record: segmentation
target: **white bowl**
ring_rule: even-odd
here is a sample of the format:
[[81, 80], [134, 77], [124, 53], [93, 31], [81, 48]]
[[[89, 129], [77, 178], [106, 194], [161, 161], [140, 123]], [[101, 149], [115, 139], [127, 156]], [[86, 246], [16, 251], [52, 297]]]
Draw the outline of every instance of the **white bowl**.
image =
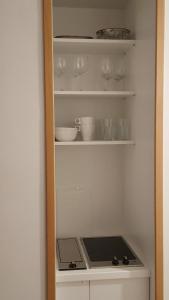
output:
[[71, 141], [75, 140], [78, 131], [77, 128], [65, 127], [55, 127], [55, 136], [56, 140], [61, 141]]

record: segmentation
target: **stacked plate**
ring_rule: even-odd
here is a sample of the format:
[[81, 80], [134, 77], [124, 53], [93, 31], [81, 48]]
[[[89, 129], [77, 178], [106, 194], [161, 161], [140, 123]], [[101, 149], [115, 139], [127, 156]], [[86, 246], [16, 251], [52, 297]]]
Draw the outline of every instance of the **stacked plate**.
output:
[[76, 39], [93, 39], [93, 37], [89, 36], [81, 36], [77, 35], [79, 36], [75, 35], [58, 35], [54, 37], [57, 38], [61, 38]]
[[123, 28], [106, 28], [104, 29], [98, 30], [96, 33], [97, 40], [98, 39], [114, 39], [116, 40], [121, 39], [119, 40], [124, 39], [129, 39], [131, 38], [131, 34], [129, 29]]

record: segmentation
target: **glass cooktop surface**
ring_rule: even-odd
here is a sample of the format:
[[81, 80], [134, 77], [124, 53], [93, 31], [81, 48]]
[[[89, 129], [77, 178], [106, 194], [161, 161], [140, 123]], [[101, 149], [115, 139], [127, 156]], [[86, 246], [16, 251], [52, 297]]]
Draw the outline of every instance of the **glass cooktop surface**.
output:
[[135, 259], [135, 257], [122, 237], [103, 237], [99, 238], [84, 238], [83, 241], [91, 261], [110, 261], [115, 255], [118, 259], [122, 259], [123, 256], [127, 256], [129, 260]]
[[95, 267], [110, 266], [114, 265], [115, 266], [138, 266], [142, 265], [141, 261], [139, 259], [132, 249], [122, 236], [114, 236], [110, 237], [90, 237], [82, 238], [81, 240], [85, 254], [87, 258], [88, 264], [90, 268]]

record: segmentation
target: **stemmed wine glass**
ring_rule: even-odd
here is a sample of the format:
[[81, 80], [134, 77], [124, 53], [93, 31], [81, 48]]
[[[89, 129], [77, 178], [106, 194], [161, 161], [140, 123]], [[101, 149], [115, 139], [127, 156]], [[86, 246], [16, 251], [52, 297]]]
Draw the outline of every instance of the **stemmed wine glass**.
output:
[[105, 83], [104, 89], [105, 91], [108, 90], [112, 90], [112, 86], [109, 86], [110, 80], [111, 79], [113, 78], [114, 74], [114, 68], [113, 63], [110, 57], [105, 57], [102, 62], [101, 67], [102, 77], [106, 80]]
[[61, 56], [57, 56], [55, 59], [55, 66], [54, 71], [56, 75], [60, 81], [60, 83], [61, 85], [59, 89], [62, 90], [64, 90], [63, 85], [63, 80], [61, 80], [62, 75], [64, 74], [67, 66], [65, 57]]
[[114, 79], [117, 81], [119, 81], [125, 78], [126, 74], [126, 64], [125, 59], [124, 57], [120, 57], [117, 61], [117, 63], [115, 68]]
[[[80, 80], [81, 75], [82, 75], [87, 72], [88, 68], [88, 57], [84, 55], [79, 55], [75, 57], [73, 63], [73, 75], [75, 78], [79, 78]], [[81, 91], [82, 89], [81, 82], [79, 82], [78, 87]]]

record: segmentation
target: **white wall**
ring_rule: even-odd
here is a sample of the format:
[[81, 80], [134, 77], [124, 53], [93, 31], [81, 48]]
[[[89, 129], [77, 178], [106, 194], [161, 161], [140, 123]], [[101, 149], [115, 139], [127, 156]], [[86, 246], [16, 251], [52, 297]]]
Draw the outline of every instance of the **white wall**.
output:
[[155, 96], [155, 0], [149, 0], [148, 5], [147, 4], [147, 0], [140, 1], [139, 3], [135, 0], [131, 0], [128, 9], [128, 26], [132, 27], [131, 23], [133, 22], [136, 38], [136, 45], [130, 53], [130, 69], [128, 85], [135, 91], [136, 95], [133, 101], [128, 102], [127, 106], [129, 117], [131, 121], [132, 136], [136, 143], [135, 147], [133, 151], [128, 151], [126, 158], [126, 175], [125, 204], [126, 219], [129, 231], [133, 237], [138, 243], [148, 261], [152, 258], [152, 254], [154, 235], [153, 227], [154, 225], [154, 118]]
[[[114, 148], [110, 147], [71, 147], [66, 147], [56, 148], [56, 161], [57, 213], [57, 226], [57, 236], [114, 235], [123, 234], [123, 224], [122, 205], [123, 189], [123, 147], [119, 146]], [[113, 25], [117, 27], [124, 25], [124, 10], [110, 10], [70, 8], [57, 8], [55, 7], [53, 11], [53, 20], [54, 34], [64, 34], [95, 35], [96, 30], [103, 26], [108, 27]], [[115, 119], [125, 116], [124, 105], [124, 101], [108, 99], [77, 98], [65, 99], [55, 97], [55, 122], [57, 126], [73, 126], [75, 118], [82, 116], [93, 116], [97, 121], [97, 125], [99, 125], [99, 120], [108, 117]], [[93, 59], [93, 55], [88, 55], [89, 65], [88, 71], [82, 78], [82, 87], [85, 80], [84, 89], [89, 90], [95, 90], [103, 89], [104, 84], [104, 80], [101, 75], [101, 61], [105, 55], [96, 55]], [[77, 89], [77, 78], [72, 79], [71, 63], [74, 57], [70, 55], [66, 57], [67, 64], [66, 76], [61, 77], [61, 81], [68, 84], [63, 84], [65, 89]], [[55, 84], [59, 79], [55, 77]], [[98, 134], [100, 130], [96, 130]]]
[[60, 35], [64, 34], [69, 35], [88, 35], [95, 36], [96, 31], [103, 28], [108, 28], [113, 26], [116, 27], [123, 26], [124, 22], [124, 15], [122, 10], [117, 9], [113, 10], [108, 9], [100, 10], [102, 9], [76, 8], [60, 8], [54, 7], [53, 12], [54, 19], [53, 26], [54, 35]]
[[129, 76], [129, 82], [136, 94], [135, 100], [128, 103], [129, 120], [132, 120], [132, 134], [136, 144], [133, 151], [126, 152], [126, 182], [124, 208], [126, 219], [126, 232], [136, 243], [139, 248], [143, 253], [148, 266], [151, 271], [151, 299], [154, 299], [154, 212], [154, 118], [155, 96], [155, 40], [156, 36], [155, 29], [156, 9], [154, 0], [145, 0], [139, 1], [135, 0], [131, 0], [128, 9], [128, 19], [127, 25], [135, 28], [136, 40], [136, 45], [131, 52], [131, 68]]
[[169, 183], [168, 185], [169, 179], [169, 84], [168, 86], [169, 78], [169, 0], [166, 0], [165, 3], [166, 6], [165, 11], [165, 42], [164, 65], [164, 118], [164, 300], [168, 300], [169, 298], [169, 244], [169, 233], [168, 235], [169, 227]]
[[41, 4], [42, 0], [1, 0], [0, 3], [0, 140], [0, 247], [0, 299], [5, 300], [41, 300], [45, 299], [45, 245], [44, 222], [45, 218], [44, 207], [44, 143], [43, 128], [44, 122], [43, 113], [43, 61]]

